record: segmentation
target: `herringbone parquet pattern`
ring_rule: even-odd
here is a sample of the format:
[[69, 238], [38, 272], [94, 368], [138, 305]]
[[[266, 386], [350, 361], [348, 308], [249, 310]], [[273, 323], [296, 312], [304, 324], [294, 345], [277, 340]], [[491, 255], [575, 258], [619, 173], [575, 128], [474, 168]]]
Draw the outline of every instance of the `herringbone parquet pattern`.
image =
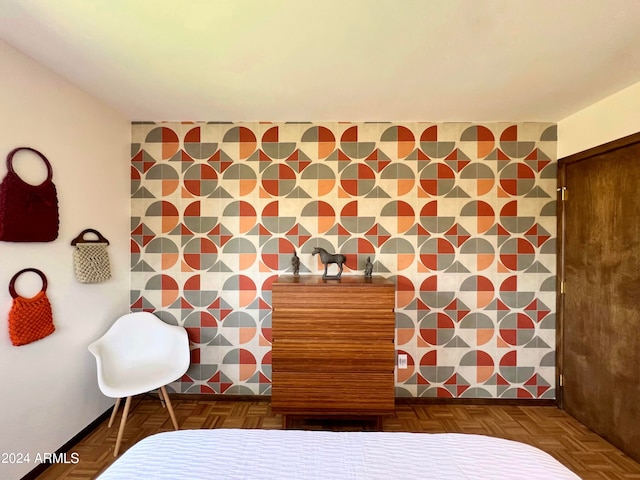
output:
[[[549, 453], [585, 480], [607, 479], [620, 480], [640, 479], [640, 465], [622, 453], [596, 434], [556, 407], [484, 405], [449, 405], [397, 404], [395, 416], [383, 419], [383, 430], [435, 433], [448, 432], [483, 434], [519, 441], [533, 445]], [[190, 400], [182, 398], [172, 401], [181, 429], [222, 428], [253, 428], [282, 429], [282, 417], [271, 412], [270, 403], [266, 401], [228, 401]], [[76, 464], [54, 464], [39, 476], [37, 480], [92, 480], [114, 460], [112, 455], [117, 433], [117, 424], [109, 429], [106, 421], [69, 451], [78, 453], [80, 461]], [[142, 397], [134, 400], [121, 447], [122, 452], [146, 436], [173, 429], [168, 414], [157, 400]], [[293, 428], [346, 430], [344, 429], [372, 429], [373, 424], [365, 422], [299, 420]]]

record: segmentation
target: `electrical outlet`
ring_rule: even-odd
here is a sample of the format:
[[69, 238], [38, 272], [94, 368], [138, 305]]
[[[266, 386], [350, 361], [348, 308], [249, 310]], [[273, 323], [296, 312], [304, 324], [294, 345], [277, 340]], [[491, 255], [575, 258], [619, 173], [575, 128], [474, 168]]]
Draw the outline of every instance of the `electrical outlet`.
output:
[[408, 367], [408, 363], [407, 354], [398, 354], [397, 357], [397, 363], [398, 369], [407, 369]]

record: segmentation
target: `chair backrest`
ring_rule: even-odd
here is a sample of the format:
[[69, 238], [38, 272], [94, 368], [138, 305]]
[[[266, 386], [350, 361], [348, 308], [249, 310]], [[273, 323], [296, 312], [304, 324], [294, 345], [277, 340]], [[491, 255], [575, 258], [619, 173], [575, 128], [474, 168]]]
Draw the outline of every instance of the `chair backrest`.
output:
[[175, 363], [179, 365], [185, 365], [185, 371], [189, 364], [189, 344], [186, 331], [183, 327], [170, 325], [148, 312], [133, 312], [120, 317], [104, 335], [90, 346], [89, 350], [96, 356], [100, 356], [110, 362], [124, 366], [133, 366], [146, 363]]

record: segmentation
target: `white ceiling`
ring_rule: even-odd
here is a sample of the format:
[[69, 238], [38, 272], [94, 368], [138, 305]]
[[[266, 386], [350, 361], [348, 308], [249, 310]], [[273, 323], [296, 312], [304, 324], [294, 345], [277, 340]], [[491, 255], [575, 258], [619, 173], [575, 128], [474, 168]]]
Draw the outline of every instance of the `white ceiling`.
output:
[[0, 0], [0, 38], [125, 114], [130, 120], [278, 121], [558, 121], [640, 80], [640, 0]]

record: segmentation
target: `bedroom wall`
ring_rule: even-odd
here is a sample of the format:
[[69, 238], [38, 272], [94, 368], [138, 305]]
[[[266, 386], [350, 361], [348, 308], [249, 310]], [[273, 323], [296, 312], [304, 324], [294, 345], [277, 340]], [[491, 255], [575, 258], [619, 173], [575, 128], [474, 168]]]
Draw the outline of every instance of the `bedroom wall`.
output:
[[[130, 123], [127, 119], [6, 44], [0, 41], [0, 63], [4, 72], [0, 77], [0, 132], [0, 179], [6, 175], [5, 157], [16, 146], [32, 146], [45, 154], [53, 166], [53, 179], [58, 191], [60, 219], [59, 237], [54, 241], [46, 243], [18, 243], [0, 242], [0, 317], [3, 321], [0, 331], [0, 375], [3, 387], [0, 402], [0, 453], [30, 453], [30, 462], [0, 462], [0, 479], [19, 479], [36, 466], [36, 453], [54, 452], [106, 410], [114, 402], [101, 394], [96, 383], [95, 363], [86, 346], [104, 332], [117, 316], [128, 311], [129, 271], [129, 174]], [[47, 338], [25, 346], [15, 347], [10, 342], [6, 321], [12, 300], [7, 289], [11, 277], [23, 267], [36, 267], [47, 275], [49, 283], [47, 294], [51, 301], [56, 331]], [[109, 248], [113, 277], [103, 284], [78, 284], [73, 275], [70, 241], [86, 227], [97, 228], [111, 241]], [[25, 153], [14, 156], [14, 166], [30, 183], [39, 183], [46, 177], [45, 168], [35, 157]], [[24, 296], [33, 296], [41, 287], [37, 276], [30, 274], [20, 277], [17, 290]]]
[[409, 369], [396, 371], [397, 396], [421, 397], [555, 398], [556, 125], [545, 123], [502, 124], [440, 123], [285, 123], [133, 123], [132, 127], [132, 273], [131, 309], [154, 311], [168, 322], [186, 326], [192, 342], [192, 367], [172, 388], [186, 393], [270, 394], [271, 284], [278, 274], [289, 272], [294, 249], [301, 259], [301, 274], [321, 273], [320, 261], [310, 253], [315, 244], [347, 255], [348, 274], [362, 274], [367, 256], [373, 259], [375, 273], [397, 281], [397, 350], [409, 355]]
[[558, 158], [562, 158], [575, 153], [636, 133], [640, 132], [640, 82], [633, 85], [610, 96], [558, 122]]

